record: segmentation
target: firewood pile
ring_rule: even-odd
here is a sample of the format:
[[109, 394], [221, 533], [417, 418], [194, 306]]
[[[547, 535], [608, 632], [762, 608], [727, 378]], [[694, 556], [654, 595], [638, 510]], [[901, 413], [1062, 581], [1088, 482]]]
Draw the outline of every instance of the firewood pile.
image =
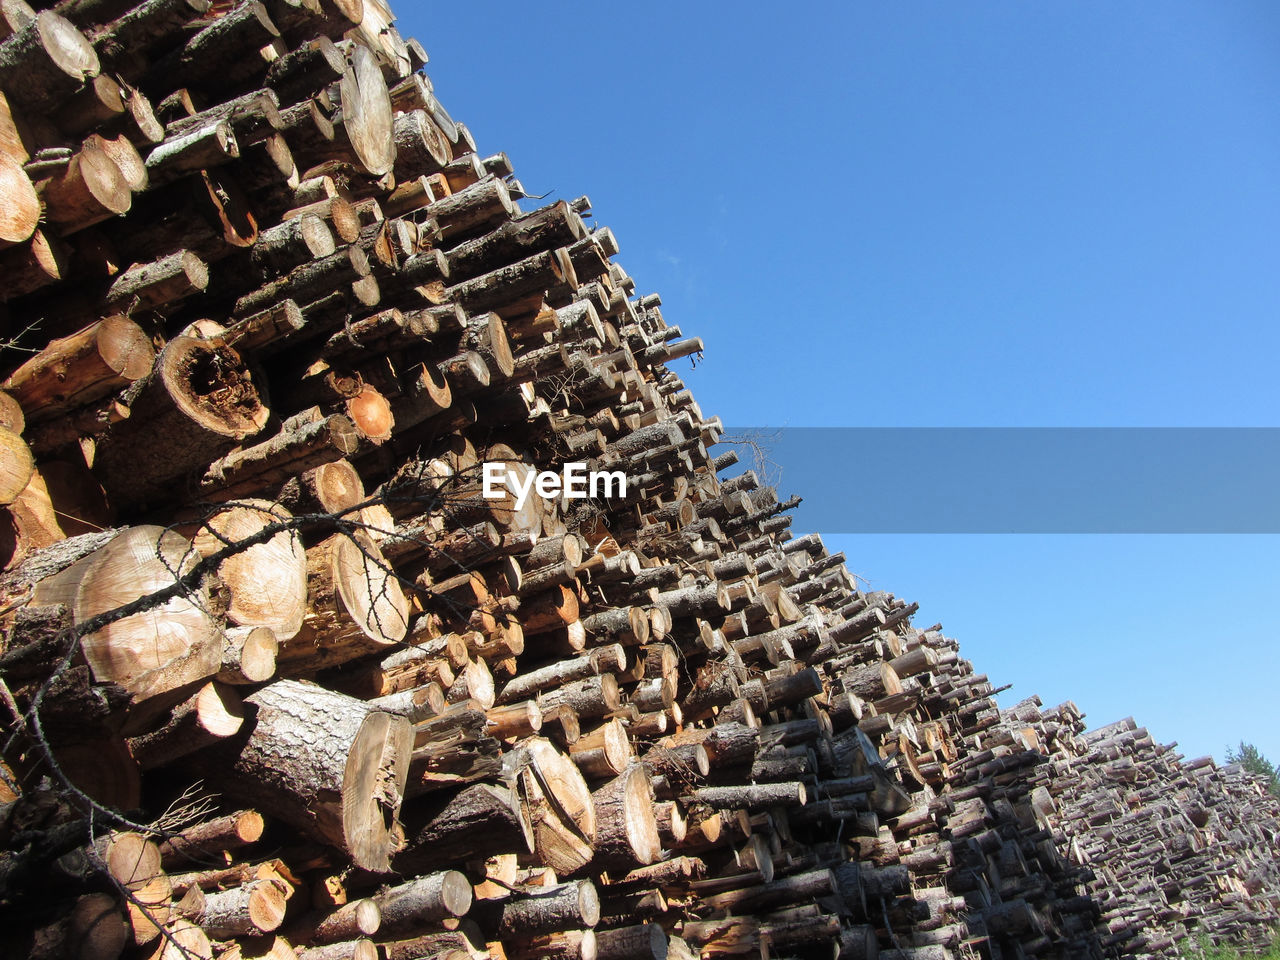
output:
[[[913, 627], [914, 603], [862, 590], [817, 536], [790, 537], [787, 501], [752, 471], [720, 478], [738, 459], [669, 364], [702, 351], [619, 266], [617, 242], [583, 197], [530, 209], [506, 155], [485, 155], [435, 98], [420, 45], [400, 36], [380, 1], [61, 0], [47, 9], [0, 3], [0, 268], [9, 342], [0, 401], [4, 743], [0, 758], [0, 941], [9, 956], [613, 960], [703, 956], [949, 958], [1096, 957], [1154, 919], [1137, 913], [1155, 863], [1110, 864], [1109, 843], [1147, 844], [1165, 814], [1099, 833], [1094, 797], [1111, 817], [1170, 782], [1210, 813], [1213, 862], [1162, 894], [1171, 906], [1217, 889], [1203, 926], [1236, 933], [1270, 880], [1261, 857], [1273, 808], [1239, 772], [1188, 767], [1172, 781], [1146, 753], [1131, 759], [1140, 776], [1118, 787], [1100, 743], [1084, 749], [1077, 710], [998, 709], [993, 686], [939, 629]], [[486, 463], [522, 487], [569, 462], [626, 476], [626, 491], [484, 496]]]

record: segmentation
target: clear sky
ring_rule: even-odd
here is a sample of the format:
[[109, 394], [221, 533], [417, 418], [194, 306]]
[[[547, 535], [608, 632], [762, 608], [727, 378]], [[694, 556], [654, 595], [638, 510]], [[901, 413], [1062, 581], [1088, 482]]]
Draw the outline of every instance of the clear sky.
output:
[[[488, 152], [507, 151], [528, 191], [556, 199], [590, 195], [598, 222], [612, 227], [641, 292], [660, 292], [666, 320], [707, 341], [707, 358], [692, 372], [679, 362], [704, 411], [733, 424], [796, 426], [1276, 426], [1280, 349], [1280, 6], [1272, 2], [948, 2], [535, 4], [495, 1], [483, 4], [398, 4], [401, 31], [424, 42], [439, 99]], [[1279, 761], [1280, 538], [1272, 536], [882, 536], [826, 537], [872, 585], [921, 603], [920, 624], [940, 621], [982, 672], [1015, 687], [1002, 702], [1039, 692], [1047, 704], [1073, 698], [1097, 725], [1129, 714], [1193, 756], [1245, 737]], [[873, 453], [868, 468], [911, 465], [910, 449]]]

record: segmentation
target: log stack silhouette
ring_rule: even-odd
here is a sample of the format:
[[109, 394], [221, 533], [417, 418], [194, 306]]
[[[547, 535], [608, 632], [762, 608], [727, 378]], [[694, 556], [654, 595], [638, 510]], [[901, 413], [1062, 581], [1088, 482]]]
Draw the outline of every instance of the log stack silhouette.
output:
[[[0, 3], [0, 272], [8, 345], [0, 405], [5, 735], [0, 771], [0, 942], [11, 956], [612, 960], [736, 956], [877, 958], [1168, 956], [1187, 932], [1251, 937], [1280, 907], [1275, 801], [1241, 770], [1178, 760], [1131, 725], [1084, 735], [1079, 710], [1027, 701], [1008, 711], [940, 627], [913, 627], [916, 605], [859, 586], [817, 535], [791, 537], [788, 501], [738, 460], [718, 418], [706, 418], [670, 364], [702, 351], [621, 268], [613, 232], [593, 223], [587, 197], [522, 210], [523, 191], [505, 154], [484, 155], [435, 97], [420, 44], [401, 37], [380, 0], [59, 0], [45, 8]], [[518, 483], [571, 462], [628, 477], [625, 495], [484, 498], [482, 464], [499, 462]]]

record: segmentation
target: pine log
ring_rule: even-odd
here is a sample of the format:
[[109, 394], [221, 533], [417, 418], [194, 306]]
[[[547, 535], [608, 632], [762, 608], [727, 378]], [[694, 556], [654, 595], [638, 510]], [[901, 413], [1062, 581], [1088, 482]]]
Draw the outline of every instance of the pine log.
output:
[[561, 874], [569, 874], [586, 865], [592, 857], [596, 827], [595, 808], [587, 784], [575, 764], [547, 740], [533, 738], [521, 746], [520, 757], [526, 761], [520, 769], [520, 785], [533, 826], [536, 855], [546, 864]]
[[216, 682], [208, 682], [194, 695], [174, 708], [170, 719], [158, 729], [129, 740], [130, 751], [143, 771], [163, 766], [232, 735], [240, 728], [244, 717], [239, 696], [229, 687]]
[[106, 59], [113, 59], [117, 52], [134, 56], [168, 40], [176, 40], [181, 30], [208, 11], [209, 0], [148, 0], [136, 5], [124, 3], [114, 5], [126, 11], [105, 23], [104, 14], [112, 11], [96, 10], [90, 15], [83, 4], [77, 5], [77, 12], [96, 23], [104, 24], [92, 33], [99, 46], [106, 50]]
[[377, 902], [370, 897], [348, 902], [331, 911], [315, 912], [288, 927], [287, 936], [291, 943], [312, 945], [335, 944], [348, 944], [379, 933], [383, 923], [382, 913]]
[[581, 237], [584, 228], [581, 220], [563, 200], [504, 224], [483, 236], [454, 247], [448, 254], [451, 278], [456, 282], [478, 276], [531, 255], [569, 245]]
[[130, 418], [115, 424], [99, 446], [94, 467], [108, 492], [120, 505], [162, 500], [175, 496], [174, 482], [211, 462], [242, 440], [261, 431], [270, 414], [260, 400], [252, 375], [234, 351], [216, 342], [180, 336], [169, 341], [156, 360], [153, 371], [131, 388]]
[[655, 923], [643, 924], [596, 932], [597, 960], [668, 960], [668, 937], [661, 927]]
[[359, 531], [351, 535], [339, 532], [307, 552], [307, 593], [311, 606], [299, 633], [281, 646], [278, 660], [283, 671], [310, 672], [341, 664], [400, 642], [408, 631], [409, 607], [397, 579], [369, 534]]
[[331, 292], [337, 287], [354, 282], [369, 275], [371, 269], [367, 257], [361, 248], [355, 245], [349, 245], [339, 249], [329, 256], [301, 264], [287, 275], [240, 297], [235, 303], [233, 312], [236, 316], [245, 317], [268, 309], [282, 299], [293, 299], [300, 303], [310, 303]]
[[587, 679], [602, 673], [619, 671], [625, 667], [627, 657], [620, 644], [612, 644], [575, 658], [551, 664], [545, 667], [523, 672], [510, 680], [503, 688], [498, 698], [498, 703], [508, 703], [529, 698], [541, 692], [562, 686], [572, 681]]
[[382, 921], [381, 932], [384, 936], [406, 935], [443, 920], [466, 915], [472, 906], [472, 888], [464, 875], [456, 871], [447, 870], [417, 877], [410, 881], [380, 892], [373, 899], [379, 909]]
[[471, 279], [456, 283], [448, 289], [450, 298], [471, 313], [500, 309], [522, 298], [564, 285], [573, 290], [578, 283], [564, 247], [551, 251], [545, 251]]
[[482, 179], [464, 189], [436, 201], [424, 209], [424, 213], [439, 227], [443, 241], [470, 234], [479, 235], [495, 225], [511, 218], [516, 213], [516, 207], [503, 180], [490, 176]]
[[[97, 683], [116, 683], [128, 691], [136, 704], [163, 697], [151, 706], [156, 710], [182, 699], [182, 689], [207, 680], [217, 673], [221, 659], [221, 640], [216, 626], [207, 613], [209, 594], [201, 585], [182, 586], [178, 579], [190, 573], [197, 562], [189, 541], [173, 531], [153, 526], [140, 526], [123, 531], [90, 555], [36, 585], [32, 599], [37, 603], [66, 603], [79, 630], [90, 631], [81, 639], [81, 648]], [[132, 609], [140, 611], [118, 618], [115, 611]]]
[[53, 233], [59, 236], [66, 236], [130, 210], [132, 194], [124, 173], [104, 147], [101, 138], [92, 137], [86, 140], [62, 172], [35, 184], [45, 211], [44, 215]]
[[372, 871], [387, 871], [395, 845], [394, 833], [407, 778], [412, 736], [408, 721], [370, 708], [360, 701], [312, 685], [279, 679], [244, 701], [253, 710], [250, 731], [215, 749], [228, 765], [223, 778], [224, 793], [259, 807], [321, 842], [332, 844], [350, 855], [357, 865]]
[[424, 110], [412, 110], [395, 114], [393, 132], [395, 147], [395, 175], [400, 179], [437, 173], [452, 159], [448, 143], [444, 135]]
[[313, 214], [300, 214], [262, 232], [252, 251], [253, 262], [261, 270], [273, 275], [283, 275], [310, 260], [328, 256], [336, 252], [336, 243], [332, 230], [324, 220]]
[[0, 44], [0, 82], [10, 103], [35, 112], [50, 108], [74, 94], [84, 82], [98, 74], [100, 65], [97, 55], [89, 41], [71, 22], [54, 12], [46, 9]]
[[[301, 628], [307, 607], [307, 562], [301, 539], [293, 525], [293, 516], [284, 508], [267, 501], [246, 500], [217, 510], [203, 519], [192, 543], [202, 558], [225, 551], [234, 551], [218, 564], [216, 573], [230, 595], [225, 617], [232, 625], [244, 627], [264, 627], [272, 631], [277, 642], [288, 642]], [[265, 536], [270, 527], [276, 531]]]
[[0, 267], [8, 281], [5, 289], [0, 292], [0, 301], [20, 297], [62, 280], [69, 273], [71, 257], [68, 247], [59, 239], [40, 229], [35, 229], [28, 241], [0, 254]]
[[505, 945], [506, 960], [597, 960], [596, 931], [588, 929], [559, 931], [523, 938], [519, 942]]
[[275, 632], [266, 627], [229, 627], [223, 645], [223, 663], [216, 679], [220, 684], [241, 685], [263, 684], [275, 675], [275, 656], [279, 649], [279, 641], [275, 639]]
[[409, 940], [386, 941], [378, 944], [377, 949], [378, 960], [422, 960], [425, 956], [442, 960], [483, 960], [490, 955], [481, 948], [484, 941], [483, 936], [473, 922], [463, 920], [456, 930], [424, 934]]
[[627, 869], [652, 863], [662, 855], [662, 845], [654, 812], [653, 793], [648, 773], [643, 765], [634, 762], [620, 775], [592, 794], [597, 829], [593, 865], [610, 869], [622, 868]]
[[808, 794], [803, 784], [794, 782], [761, 784], [736, 787], [702, 787], [694, 791], [696, 797], [701, 801], [719, 809], [736, 809], [759, 810], [777, 806], [804, 806]]
[[[181, 87], [216, 90], [236, 86], [261, 73], [267, 64], [259, 53], [260, 49], [273, 43], [280, 34], [262, 3], [254, 1], [239, 5], [229, 12], [213, 20], [165, 56], [151, 61], [142, 85], [145, 90], [172, 91]], [[210, 64], [217, 64], [219, 69], [210, 69]]]
[[341, 79], [346, 67], [346, 61], [334, 42], [328, 36], [318, 36], [309, 42], [292, 48], [288, 53], [272, 62], [266, 73], [265, 84], [276, 92], [280, 104], [291, 105], [309, 97], [318, 91]]
[[33, 476], [35, 469], [35, 463], [27, 443], [14, 432], [4, 427], [0, 427], [0, 505], [12, 504], [27, 487]]
[[208, 266], [197, 256], [189, 251], [180, 251], [152, 263], [134, 265], [119, 276], [107, 292], [106, 301], [109, 306], [129, 314], [153, 309], [176, 302], [203, 290], [208, 282]]
[[567, 683], [562, 686], [540, 694], [539, 703], [545, 709], [554, 709], [562, 704], [571, 707], [579, 717], [588, 719], [602, 717], [619, 709], [621, 702], [617, 680], [613, 674], [607, 673]]
[[[305, 476], [357, 450], [360, 439], [350, 419], [340, 414], [325, 415], [317, 408], [311, 408], [285, 420], [277, 434], [255, 445], [238, 448], [209, 464], [200, 482], [201, 489], [208, 494], [227, 499], [257, 493], [287, 484], [301, 473]], [[333, 477], [326, 472], [327, 482], [332, 485]], [[333, 508], [322, 512], [340, 512], [342, 508]]]
[[31, 423], [49, 419], [71, 409], [89, 404], [139, 379], [151, 370], [155, 352], [149, 339], [137, 324], [123, 316], [110, 316], [68, 337], [52, 341], [42, 351], [19, 367], [4, 383], [4, 387], [23, 406]]
[[201, 858], [215, 857], [223, 851], [238, 850], [261, 839], [265, 823], [261, 815], [251, 810], [244, 810], [189, 826], [171, 836], [158, 846], [163, 865], [167, 868], [182, 862], [199, 862]]
[[0, 154], [0, 244], [0, 248], [19, 243], [31, 237], [36, 230], [41, 215], [40, 202], [35, 189], [20, 162], [6, 154]]
[[201, 928], [215, 939], [223, 940], [235, 937], [256, 935], [276, 930], [283, 921], [286, 901], [285, 892], [277, 881], [263, 878], [224, 891], [207, 894], [204, 915], [200, 919]]
[[409, 844], [393, 858], [395, 869], [402, 873], [414, 873], [440, 865], [514, 852], [531, 852], [534, 848], [534, 834], [528, 815], [514, 790], [497, 784], [474, 784], [463, 789], [454, 797], [433, 806], [416, 805], [406, 813], [405, 831]]
[[499, 937], [517, 939], [560, 931], [596, 926], [600, 917], [600, 901], [595, 885], [591, 880], [577, 880], [543, 889], [522, 891], [502, 899], [477, 901], [473, 908], [473, 915], [484, 929], [493, 930]]
[[570, 756], [588, 778], [596, 781], [613, 779], [624, 772], [633, 754], [626, 727], [620, 719], [612, 718], [594, 730], [581, 735], [577, 742], [570, 747]]

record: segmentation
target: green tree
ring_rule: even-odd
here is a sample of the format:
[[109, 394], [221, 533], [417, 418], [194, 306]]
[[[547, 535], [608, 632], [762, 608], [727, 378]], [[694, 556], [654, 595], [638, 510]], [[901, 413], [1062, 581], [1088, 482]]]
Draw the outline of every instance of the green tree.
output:
[[1226, 752], [1227, 763], [1239, 763], [1246, 770], [1266, 779], [1269, 792], [1274, 795], [1280, 796], [1280, 774], [1275, 765], [1259, 752], [1257, 748], [1252, 744], [1241, 741], [1236, 748], [1227, 747]]

